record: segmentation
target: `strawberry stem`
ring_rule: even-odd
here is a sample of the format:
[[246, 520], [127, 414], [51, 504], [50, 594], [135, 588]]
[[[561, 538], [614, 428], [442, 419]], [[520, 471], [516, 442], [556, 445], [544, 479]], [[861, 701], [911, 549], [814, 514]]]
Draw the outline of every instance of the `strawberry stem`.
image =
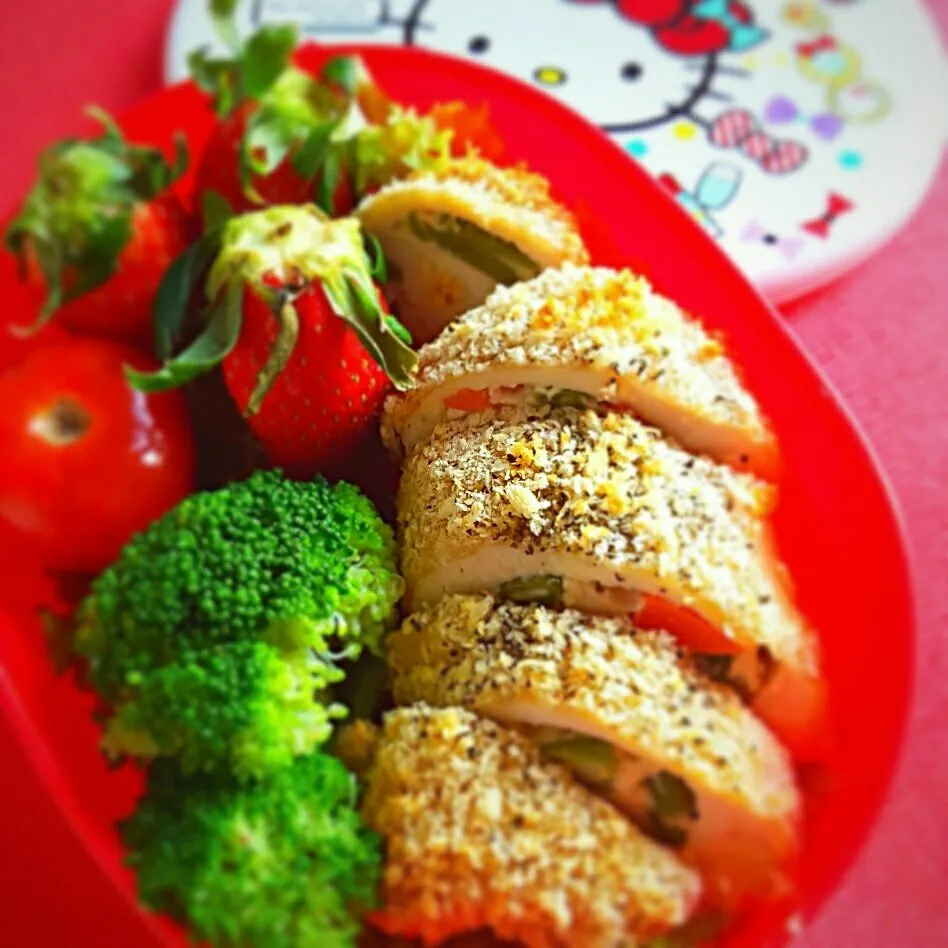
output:
[[288, 362], [298, 341], [300, 326], [293, 298], [286, 297], [274, 315], [278, 322], [278, 333], [264, 366], [260, 371], [244, 412], [246, 418], [255, 415], [259, 410], [263, 400]]

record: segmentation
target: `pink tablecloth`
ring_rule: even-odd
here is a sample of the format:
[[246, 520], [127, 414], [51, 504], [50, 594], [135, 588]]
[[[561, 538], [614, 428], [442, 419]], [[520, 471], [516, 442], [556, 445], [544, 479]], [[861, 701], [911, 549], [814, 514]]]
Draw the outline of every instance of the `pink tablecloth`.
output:
[[[841, 391], [874, 444], [901, 500], [915, 563], [921, 641], [917, 698], [906, 755], [883, 819], [854, 871], [802, 941], [806, 948], [945, 948], [948, 944], [948, 543], [948, 244], [948, 170], [945, 166], [925, 205], [904, 232], [869, 263], [834, 286], [786, 308], [786, 317]], [[33, 154], [41, 145], [74, 129], [80, 107], [91, 100], [116, 110], [158, 87], [164, 27], [170, 0], [98, 0], [93, 4], [54, 0], [37, 0], [31, 3], [4, 3], [0, 18], [0, 127], [3, 131], [0, 209], [10, 206], [29, 179]], [[948, 0], [930, 0], [945, 34], [948, 30]], [[93, 932], [75, 932], [74, 944], [94, 944]]]

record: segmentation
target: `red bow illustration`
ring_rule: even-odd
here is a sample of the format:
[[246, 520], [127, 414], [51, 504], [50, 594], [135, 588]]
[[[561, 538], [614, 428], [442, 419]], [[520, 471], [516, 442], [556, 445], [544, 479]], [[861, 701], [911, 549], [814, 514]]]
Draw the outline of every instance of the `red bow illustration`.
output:
[[754, 115], [748, 110], [734, 109], [723, 113], [712, 122], [708, 129], [708, 138], [715, 145], [722, 148], [738, 148], [769, 174], [782, 174], [792, 172], [805, 162], [808, 154], [806, 147], [796, 141], [774, 139], [761, 129]]
[[796, 49], [797, 53], [802, 57], [809, 59], [821, 52], [832, 52], [838, 50], [838, 43], [835, 38], [827, 34], [824, 34], [811, 41], [797, 44]]
[[826, 208], [822, 215], [801, 225], [803, 230], [815, 236], [825, 239], [829, 236], [831, 226], [835, 220], [843, 214], [852, 211], [855, 205], [843, 196], [831, 192], [827, 198]]
[[754, 21], [749, 8], [737, 0], [728, 0], [720, 5], [726, 10], [726, 18], [701, 17], [692, 12], [692, 8], [699, 4], [694, 0], [570, 0], [570, 2], [591, 5], [595, 3], [611, 2], [619, 14], [631, 21], [650, 29], [656, 41], [669, 52], [683, 56], [696, 56], [725, 51], [731, 47], [732, 29], [728, 21], [739, 24], [749, 24]]

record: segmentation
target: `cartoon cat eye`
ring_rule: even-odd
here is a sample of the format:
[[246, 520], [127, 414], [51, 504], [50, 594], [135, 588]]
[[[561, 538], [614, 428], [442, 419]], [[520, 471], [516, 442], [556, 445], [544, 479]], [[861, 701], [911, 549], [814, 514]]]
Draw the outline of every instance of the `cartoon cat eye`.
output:
[[567, 78], [567, 73], [562, 68], [551, 66], [543, 66], [537, 68], [533, 74], [533, 78], [542, 85], [553, 86], [563, 85]]

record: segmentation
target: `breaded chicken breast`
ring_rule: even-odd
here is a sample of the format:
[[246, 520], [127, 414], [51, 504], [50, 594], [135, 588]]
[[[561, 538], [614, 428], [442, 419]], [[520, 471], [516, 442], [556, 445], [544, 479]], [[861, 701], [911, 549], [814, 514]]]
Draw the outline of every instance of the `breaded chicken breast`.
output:
[[[811, 753], [811, 739], [824, 731], [825, 700], [816, 638], [792, 602], [771, 544], [766, 514], [772, 501], [772, 489], [751, 477], [683, 451], [631, 416], [567, 408], [530, 409], [514, 406], [442, 423], [405, 464], [398, 499], [407, 606], [412, 610], [450, 593], [495, 592], [502, 598], [566, 606], [603, 614], [635, 614], [638, 624], [667, 629], [693, 650], [718, 657], [707, 665], [716, 677], [736, 685], [766, 712], [766, 722], [800, 755]], [[789, 700], [767, 701], [772, 688]]]
[[702, 871], [710, 895], [720, 906], [735, 907], [746, 895], [766, 896], [785, 886], [784, 871], [797, 851], [800, 798], [788, 753], [732, 691], [707, 679], [666, 633], [638, 630], [628, 619], [596, 616], [532, 604], [504, 603], [487, 596], [449, 596], [409, 617], [386, 641], [396, 702], [468, 707], [504, 724], [517, 725], [540, 745], [546, 757], [558, 759], [629, 814], [647, 834], [678, 849], [685, 861]]
[[382, 836], [387, 851], [381, 891], [382, 908], [368, 918], [384, 932], [418, 938], [426, 945], [436, 945], [456, 935], [487, 928], [500, 938], [535, 948], [614, 948], [618, 945], [636, 946], [684, 923], [700, 900], [700, 879], [671, 852], [642, 835], [631, 822], [574, 780], [564, 767], [544, 760], [538, 748], [525, 737], [459, 708], [436, 709], [420, 704], [387, 714], [367, 776], [362, 812], [367, 824]]
[[482, 303], [498, 284], [506, 285], [535, 276], [545, 268], [569, 261], [582, 263], [589, 259], [572, 215], [550, 197], [547, 180], [522, 168], [500, 168], [477, 157], [454, 159], [438, 169], [419, 172], [385, 186], [362, 201], [356, 211], [365, 231], [379, 240], [392, 273], [389, 287], [398, 316], [418, 344], [428, 342], [456, 317]]
[[742, 468], [772, 476], [777, 466], [777, 443], [753, 396], [745, 389], [721, 342], [670, 300], [654, 292], [646, 280], [629, 271], [568, 265], [546, 271], [532, 280], [495, 290], [483, 305], [468, 312], [420, 351], [417, 386], [409, 392], [388, 398], [383, 418], [383, 435], [391, 451], [400, 458], [425, 441], [443, 418], [505, 404], [594, 406], [630, 412], [661, 429], [687, 449]]

